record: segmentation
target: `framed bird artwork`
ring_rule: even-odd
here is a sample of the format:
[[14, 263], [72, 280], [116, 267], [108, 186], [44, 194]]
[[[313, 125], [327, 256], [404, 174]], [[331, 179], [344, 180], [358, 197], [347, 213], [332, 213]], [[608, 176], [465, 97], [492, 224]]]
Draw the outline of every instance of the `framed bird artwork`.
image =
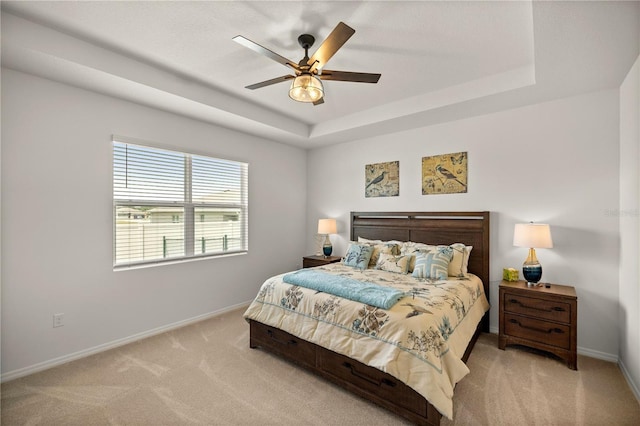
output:
[[467, 192], [467, 151], [427, 157], [422, 157], [422, 195], [465, 193]]
[[392, 162], [378, 163], [365, 165], [365, 197], [380, 197], [399, 196], [399, 161], [394, 161]]

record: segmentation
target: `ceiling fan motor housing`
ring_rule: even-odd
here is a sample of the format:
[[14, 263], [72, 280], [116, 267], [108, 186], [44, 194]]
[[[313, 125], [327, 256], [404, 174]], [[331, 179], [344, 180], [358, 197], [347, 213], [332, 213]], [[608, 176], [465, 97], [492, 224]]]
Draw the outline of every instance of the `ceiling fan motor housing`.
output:
[[308, 50], [314, 44], [315, 40], [314, 36], [313, 36], [309, 34], [303, 34], [298, 37], [298, 42], [301, 47], [306, 50]]

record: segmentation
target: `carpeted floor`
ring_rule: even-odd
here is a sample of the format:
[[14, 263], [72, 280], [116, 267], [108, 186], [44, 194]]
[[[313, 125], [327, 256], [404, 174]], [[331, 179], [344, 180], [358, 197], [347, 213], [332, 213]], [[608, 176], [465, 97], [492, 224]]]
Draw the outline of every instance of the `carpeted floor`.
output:
[[[248, 325], [242, 318], [242, 309], [214, 318], [3, 384], [1, 388], [1, 425], [171, 425], [193, 424], [220, 425], [400, 425], [407, 423], [392, 414], [344, 391], [309, 373], [260, 350], [248, 348]], [[640, 425], [640, 406], [615, 364], [579, 356], [578, 371], [572, 371], [555, 358], [522, 348], [507, 348], [506, 352], [497, 349], [497, 336], [486, 334], [481, 336], [469, 360], [470, 374], [458, 384], [454, 401], [454, 422], [443, 418], [442, 425]]]

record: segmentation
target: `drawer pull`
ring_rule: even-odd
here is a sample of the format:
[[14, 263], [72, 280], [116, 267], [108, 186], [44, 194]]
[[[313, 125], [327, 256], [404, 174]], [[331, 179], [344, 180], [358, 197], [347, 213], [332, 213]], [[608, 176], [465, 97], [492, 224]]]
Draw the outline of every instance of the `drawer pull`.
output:
[[364, 380], [377, 386], [380, 386], [384, 384], [388, 386], [392, 387], [396, 386], [396, 383], [386, 378], [379, 379], [375, 379], [365, 375], [362, 373], [358, 372], [352, 364], [348, 362], [343, 362], [343, 366], [350, 369], [352, 375]]
[[283, 341], [276, 338], [272, 330], [267, 330], [267, 333], [272, 340], [282, 345], [296, 345], [297, 343], [295, 340], [291, 339], [287, 341]]
[[557, 328], [553, 328], [545, 329], [529, 326], [522, 325], [518, 320], [514, 319], [510, 319], [509, 321], [514, 324], [517, 324], [519, 327], [533, 330], [538, 332], [545, 333], [549, 334], [554, 332], [560, 334], [564, 333], [563, 329]]
[[517, 304], [524, 308], [528, 309], [541, 311], [546, 312], [565, 312], [565, 309], [561, 307], [552, 307], [551, 309], [547, 309], [531, 306], [526, 305], [516, 299], [510, 299], [509, 302], [513, 304]]

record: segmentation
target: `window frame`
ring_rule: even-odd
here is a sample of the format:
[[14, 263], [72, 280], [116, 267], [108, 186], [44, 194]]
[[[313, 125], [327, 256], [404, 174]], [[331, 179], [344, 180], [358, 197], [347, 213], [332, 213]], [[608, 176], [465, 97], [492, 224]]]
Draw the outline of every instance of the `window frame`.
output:
[[[112, 221], [113, 228], [112, 261], [114, 271], [141, 267], [156, 266], [165, 264], [186, 262], [196, 260], [247, 254], [249, 247], [249, 215], [248, 184], [249, 162], [216, 157], [206, 154], [185, 151], [131, 138], [113, 135], [111, 141], [111, 175], [113, 212]], [[133, 145], [144, 149], [169, 152], [184, 156], [184, 201], [153, 201], [137, 199], [116, 199], [115, 167], [115, 158], [116, 144]], [[183, 208], [183, 231], [184, 255], [123, 262], [117, 263], [117, 212], [119, 207], [139, 207], [137, 206]], [[236, 165], [240, 168], [240, 202], [236, 203], [210, 202], [194, 202], [192, 193], [193, 173], [193, 156]], [[196, 222], [199, 218], [195, 214], [196, 208], [202, 208], [237, 209], [240, 226], [240, 248], [206, 253], [196, 253], [195, 244], [196, 239], [195, 234]], [[175, 215], [171, 214], [171, 223], [175, 223]]]

